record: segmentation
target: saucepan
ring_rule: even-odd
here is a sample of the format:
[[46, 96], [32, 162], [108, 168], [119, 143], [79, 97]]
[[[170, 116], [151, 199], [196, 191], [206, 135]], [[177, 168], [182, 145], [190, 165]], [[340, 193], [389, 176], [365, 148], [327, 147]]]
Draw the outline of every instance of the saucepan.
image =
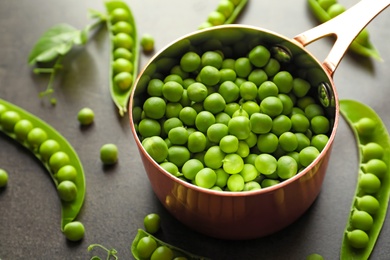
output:
[[[261, 28], [245, 25], [223, 25], [197, 31], [179, 38], [160, 51], [149, 61], [136, 80], [129, 103], [129, 113], [131, 129], [147, 176], [156, 196], [165, 208], [179, 221], [196, 231], [209, 236], [224, 239], [237, 240], [263, 237], [279, 231], [293, 223], [307, 211], [319, 194], [326, 172], [339, 120], [339, 105], [337, 93], [332, 77], [341, 60], [352, 41], [367, 24], [390, 4], [390, 0], [363, 0], [338, 16], [291, 39], [277, 33]], [[303, 170], [291, 178], [276, 185], [258, 190], [241, 192], [217, 191], [199, 187], [173, 175], [161, 167], [145, 150], [139, 137], [133, 115], [135, 107], [141, 107], [147, 95], [147, 83], [156, 75], [167, 75], [183, 54], [195, 48], [206, 50], [213, 50], [217, 44], [222, 49], [231, 46], [244, 52], [254, 43], [259, 43], [269, 47], [275, 57], [293, 70], [295, 74], [310, 82], [312, 95], [323, 107], [330, 122], [329, 140], [317, 158]], [[322, 63], [304, 47], [312, 42], [330, 35], [336, 36], [336, 40], [327, 57]]]

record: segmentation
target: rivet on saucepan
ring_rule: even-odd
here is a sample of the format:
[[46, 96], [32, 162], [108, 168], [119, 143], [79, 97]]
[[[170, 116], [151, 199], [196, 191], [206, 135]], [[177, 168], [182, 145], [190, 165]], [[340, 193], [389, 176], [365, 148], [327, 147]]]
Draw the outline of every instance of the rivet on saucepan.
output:
[[288, 48], [284, 46], [280, 45], [276, 45], [271, 48], [271, 50], [272, 54], [275, 59], [282, 63], [287, 63], [291, 61], [292, 59], [292, 54]]
[[324, 107], [329, 107], [329, 106], [331, 102], [332, 96], [332, 92], [330, 87], [328, 83], [323, 83], [325, 82], [321, 83], [320, 82], [318, 89], [318, 96], [321, 103]]

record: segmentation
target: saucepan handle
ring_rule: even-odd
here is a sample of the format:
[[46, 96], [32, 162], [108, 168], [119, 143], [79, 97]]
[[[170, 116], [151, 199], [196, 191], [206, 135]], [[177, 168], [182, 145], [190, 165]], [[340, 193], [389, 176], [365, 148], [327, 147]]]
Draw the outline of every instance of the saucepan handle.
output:
[[361, 1], [341, 14], [330, 20], [324, 23], [306, 31], [294, 37], [293, 40], [294, 40], [303, 46], [305, 46], [321, 38], [332, 35], [336, 37], [334, 45], [325, 59], [323, 63], [324, 69], [332, 76], [349, 46], [359, 33], [368, 24], [380, 13], [390, 5], [390, 0], [361, 0]]

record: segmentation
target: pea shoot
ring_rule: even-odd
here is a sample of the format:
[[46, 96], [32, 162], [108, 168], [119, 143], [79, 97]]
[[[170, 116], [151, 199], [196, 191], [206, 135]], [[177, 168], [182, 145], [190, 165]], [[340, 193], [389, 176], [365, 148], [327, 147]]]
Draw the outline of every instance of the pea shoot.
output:
[[[89, 37], [89, 33], [103, 24], [107, 19], [106, 15], [97, 11], [90, 10], [90, 16], [97, 21], [79, 30], [68, 24], [64, 23], [58, 24], [53, 26], [43, 33], [32, 48], [28, 56], [28, 64], [35, 67], [32, 71], [37, 74], [49, 74], [49, 82], [46, 89], [39, 94], [40, 97], [50, 97], [54, 92], [54, 82], [58, 72], [62, 70], [64, 66], [63, 61], [64, 57], [71, 51], [74, 46], [81, 45], [85, 45], [87, 42]], [[54, 98], [50, 99], [51, 104], [56, 105], [56, 99]]]

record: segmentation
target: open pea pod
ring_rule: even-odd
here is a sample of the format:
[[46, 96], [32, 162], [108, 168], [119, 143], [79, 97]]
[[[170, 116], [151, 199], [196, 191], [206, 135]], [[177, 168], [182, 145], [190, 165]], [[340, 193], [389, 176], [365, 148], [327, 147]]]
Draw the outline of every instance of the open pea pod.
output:
[[379, 235], [386, 217], [390, 193], [390, 139], [389, 134], [384, 124], [378, 114], [371, 108], [357, 101], [351, 100], [340, 100], [340, 112], [351, 128], [356, 139], [359, 150], [360, 167], [358, 175], [358, 183], [356, 188], [351, 210], [346, 227], [341, 248], [341, 259], [368, 259], [374, 248], [377, 239]]
[[158, 239], [149, 233], [139, 228], [136, 236], [133, 241], [131, 246], [131, 250], [133, 255], [136, 260], [145, 260], [145, 258], [140, 257], [138, 253], [137, 246], [140, 240], [145, 237], [149, 237], [153, 238], [156, 242], [157, 243], [157, 247], [160, 246], [166, 246], [171, 249], [173, 253], [173, 257], [172, 259], [176, 257], [184, 257], [184, 259], [191, 260], [209, 260], [211, 259], [201, 256], [195, 255], [177, 247], [173, 246]]
[[[69, 158], [69, 163], [66, 165], [70, 165], [75, 168], [77, 173], [73, 181], [77, 188], [77, 194], [74, 200], [68, 202], [61, 199], [62, 210], [61, 227], [63, 231], [64, 226], [74, 220], [79, 213], [83, 205], [84, 201], [86, 188], [84, 172], [82, 164], [76, 152], [69, 142], [56, 130], [51, 126], [39, 118], [19, 107], [4, 100], [0, 99], [0, 120], [2, 114], [8, 111], [16, 112], [19, 116], [21, 120], [27, 120], [32, 123], [32, 127], [42, 129], [47, 135], [46, 140], [55, 140], [59, 145], [59, 151], [66, 153]], [[27, 139], [18, 138], [13, 129], [6, 129], [4, 122], [0, 121], [0, 132], [1, 132], [32, 152], [35, 157], [42, 162], [43, 166], [47, 169], [56, 187], [60, 184], [59, 183], [56, 177], [56, 173], [50, 165], [48, 159], [44, 159], [42, 155], [39, 151], [39, 147], [35, 147], [30, 144]]]
[[[371, 57], [378, 60], [382, 60], [378, 51], [370, 41], [367, 29], [363, 29], [361, 33], [354, 40], [349, 47], [350, 50], [362, 56]], [[310, 9], [315, 17], [319, 22], [323, 23], [333, 18], [335, 14], [330, 14], [329, 10], [332, 10], [332, 5], [336, 5], [341, 6], [336, 0], [323, 1], [319, 0], [308, 0], [308, 4]], [[339, 13], [343, 12], [343, 10], [340, 10]]]
[[[109, 17], [107, 20], [107, 27], [109, 32], [111, 48], [110, 51], [110, 69], [109, 73], [110, 85], [110, 93], [113, 100], [119, 110], [119, 114], [122, 116], [127, 112], [127, 108], [132, 88], [138, 73], [139, 51], [139, 44], [135, 20], [131, 10], [125, 2], [120, 0], [109, 0], [104, 3]], [[114, 16], [113, 12], [118, 9], [126, 10], [127, 15], [122, 15]], [[117, 55], [115, 51], [119, 48], [127, 50], [126, 54], [121, 53]], [[121, 59], [123, 66], [114, 66], [118, 59]], [[122, 77], [117, 75], [121, 72], [125, 72], [121, 75], [128, 73], [127, 76]], [[122, 26], [114, 25], [119, 22], [122, 24], [126, 23], [126, 26]], [[117, 36], [120, 32], [121, 36]]]

